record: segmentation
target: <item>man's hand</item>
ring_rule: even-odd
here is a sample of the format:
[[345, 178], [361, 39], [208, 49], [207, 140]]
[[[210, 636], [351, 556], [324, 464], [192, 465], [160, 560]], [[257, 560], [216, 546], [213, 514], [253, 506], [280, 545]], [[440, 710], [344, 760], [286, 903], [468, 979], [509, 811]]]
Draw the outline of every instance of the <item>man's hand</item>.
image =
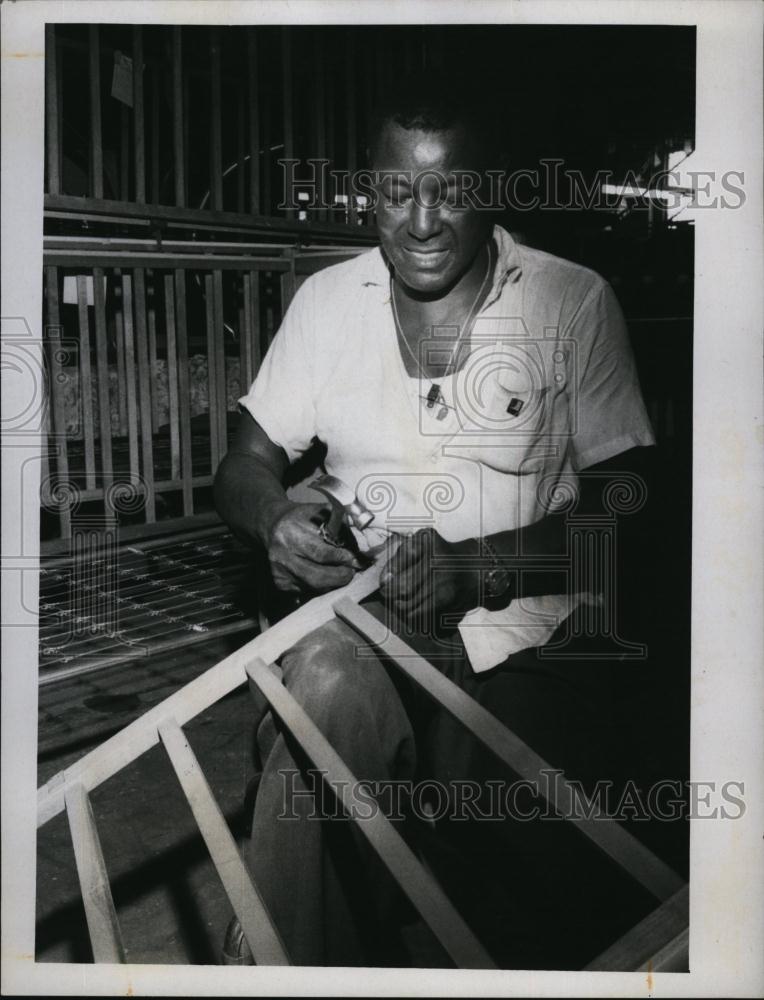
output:
[[379, 590], [398, 617], [411, 624], [417, 621], [437, 621], [437, 615], [445, 611], [466, 612], [478, 606], [480, 598], [480, 576], [478, 543], [471, 539], [456, 543], [446, 542], [434, 529], [424, 529], [404, 539], [383, 572]]
[[333, 546], [323, 540], [318, 528], [326, 519], [326, 507], [320, 504], [295, 503], [288, 506], [272, 526], [267, 546], [268, 556], [275, 585], [282, 591], [329, 591], [349, 583], [358, 569], [363, 565], [352, 552], [347, 549]]

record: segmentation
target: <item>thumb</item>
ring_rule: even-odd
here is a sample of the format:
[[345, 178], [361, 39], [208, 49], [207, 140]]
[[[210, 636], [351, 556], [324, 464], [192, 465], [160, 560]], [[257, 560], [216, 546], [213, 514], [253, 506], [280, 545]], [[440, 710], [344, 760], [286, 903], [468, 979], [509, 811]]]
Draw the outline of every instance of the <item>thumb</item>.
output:
[[400, 561], [400, 566], [409, 565], [419, 560], [426, 546], [429, 536], [429, 529], [419, 529], [418, 531], [404, 539], [396, 554]]

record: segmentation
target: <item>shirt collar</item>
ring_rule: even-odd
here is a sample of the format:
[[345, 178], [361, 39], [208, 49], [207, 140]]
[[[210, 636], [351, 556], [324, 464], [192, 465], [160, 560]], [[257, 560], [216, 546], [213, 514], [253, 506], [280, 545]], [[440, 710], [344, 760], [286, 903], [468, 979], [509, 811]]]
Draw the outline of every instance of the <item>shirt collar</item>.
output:
[[518, 245], [507, 230], [498, 225], [494, 225], [493, 239], [498, 251], [492, 286], [490, 291], [483, 304], [481, 312], [488, 307], [499, 298], [507, 281], [514, 283], [519, 279], [522, 273], [522, 263]]

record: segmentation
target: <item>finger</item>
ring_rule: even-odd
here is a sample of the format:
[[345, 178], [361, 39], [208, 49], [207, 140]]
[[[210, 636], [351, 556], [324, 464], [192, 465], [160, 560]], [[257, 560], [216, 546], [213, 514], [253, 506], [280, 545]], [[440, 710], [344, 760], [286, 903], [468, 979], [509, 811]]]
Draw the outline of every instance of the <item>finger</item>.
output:
[[295, 560], [295, 571], [302, 581], [312, 589], [320, 591], [334, 589], [347, 584], [354, 578], [354, 570], [348, 566], [336, 566], [318, 565], [297, 556]]
[[344, 547], [334, 546], [324, 540], [319, 533], [315, 535], [307, 535], [306, 544], [300, 547], [299, 553], [302, 557], [320, 565], [333, 566], [352, 566], [359, 569], [361, 565], [354, 553]]
[[283, 592], [299, 592], [301, 588], [299, 580], [296, 579], [294, 575], [284, 568], [280, 566], [272, 567], [272, 576], [273, 582], [277, 589]]
[[393, 576], [387, 589], [393, 594], [396, 603], [409, 605], [414, 601], [421, 601], [427, 599], [432, 590], [431, 567], [429, 560], [423, 559], [416, 562], [410, 563], [399, 572]]
[[419, 532], [415, 534], [404, 538], [391, 558], [388, 564], [390, 575], [400, 578], [407, 568], [421, 561], [423, 553], [423, 536], [426, 532]]

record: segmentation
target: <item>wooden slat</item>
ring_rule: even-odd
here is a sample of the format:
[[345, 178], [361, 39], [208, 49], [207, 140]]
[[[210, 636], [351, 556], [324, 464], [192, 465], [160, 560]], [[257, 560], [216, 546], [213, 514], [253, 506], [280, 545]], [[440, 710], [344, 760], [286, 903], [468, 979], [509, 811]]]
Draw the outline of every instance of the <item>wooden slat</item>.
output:
[[[183, 479], [170, 479], [154, 480], [153, 491], [155, 495], [161, 492], [171, 492], [182, 489]], [[82, 503], [103, 498], [103, 488], [99, 486], [93, 489], [79, 488], [78, 493], [78, 498]], [[211, 474], [205, 475], [195, 475], [191, 481], [194, 488], [212, 485], [215, 477]], [[145, 484], [136, 483], [133, 488], [137, 494], [142, 496], [146, 494]]]
[[126, 957], [103, 854], [87, 792], [81, 784], [75, 784], [67, 790], [65, 798], [66, 811], [73, 845], [77, 870], [94, 959], [95, 963], [125, 963]]
[[[337, 162], [336, 139], [335, 89], [334, 85], [335, 77], [334, 72], [329, 72], [324, 77], [326, 116], [325, 121], [326, 143], [326, 154], [330, 162], [330, 169], [339, 166]], [[327, 61], [330, 66], [334, 64], [338, 54], [334, 49], [331, 36], [327, 40]], [[328, 224], [333, 224], [334, 212], [328, 211]]]
[[[217, 403], [216, 418], [218, 442], [219, 460], [223, 458], [227, 450], [227, 381], [225, 348], [224, 303], [223, 276], [221, 270], [214, 270], [213, 275], [213, 305], [214, 327], [215, 373], [217, 381], [216, 396]], [[217, 466], [213, 463], [212, 472], [216, 472]]]
[[131, 275], [123, 273], [122, 278], [124, 349], [124, 369], [130, 481], [137, 484], [140, 480], [140, 465], [138, 439], [138, 420], [136, 374], [136, 355], [133, 316], [133, 280]]
[[94, 421], [92, 402], [92, 389], [89, 322], [87, 299], [87, 275], [78, 275], [76, 280], [78, 311], [79, 343], [80, 405], [82, 417], [85, 460], [86, 489], [94, 489], [96, 484], [95, 477], [95, 444]]
[[161, 149], [160, 106], [162, 79], [162, 74], [159, 67], [155, 67], [152, 74], [151, 105], [151, 195], [153, 203], [159, 203], [161, 199], [160, 186], [160, 155]]
[[223, 210], [222, 157], [222, 117], [221, 94], [221, 44], [220, 33], [217, 28], [211, 28], [210, 33], [211, 112], [210, 127], [210, 175], [211, 205], [214, 210]]
[[217, 411], [218, 407], [217, 353], [215, 339], [215, 323], [214, 290], [212, 275], [208, 273], [204, 277], [205, 311], [207, 358], [207, 375], [210, 441], [211, 468], [216, 469], [220, 460]]
[[138, 219], [148, 222], [165, 221], [170, 223], [208, 230], [229, 228], [253, 233], [272, 234], [285, 237], [298, 237], [302, 243], [311, 238], [335, 238], [344, 242], [368, 246], [378, 242], [376, 229], [372, 228], [326, 223], [308, 224], [286, 219], [261, 215], [256, 217], [225, 211], [218, 212], [207, 208], [202, 209], [182, 208], [166, 205], [141, 205], [130, 202], [126, 197], [124, 201], [104, 199], [99, 200], [66, 195], [46, 195], [44, 199], [45, 213], [58, 212], [98, 216], [105, 215], [112, 216], [122, 221], [126, 219]]
[[68, 139], [67, 130], [63, 129], [64, 117], [64, 73], [65, 55], [70, 58], [66, 52], [64, 46], [59, 44], [56, 62], [56, 90], [58, 133], [58, 173], [62, 190], [64, 183], [64, 174], [63, 170], [64, 158], [64, 152]]
[[[263, 156], [261, 173], [262, 177], [262, 198], [260, 206], [261, 217], [275, 217], [272, 187], [272, 156], [270, 147], [273, 141], [271, 98], [271, 83], [266, 73], [261, 78], [263, 99], [259, 105], [261, 112], [261, 137]], [[290, 224], [292, 220], [278, 220]]]
[[[294, 155], [294, 120], [293, 99], [292, 50], [290, 28], [281, 28], [282, 83], [283, 103], [283, 155], [285, 159], [292, 159]], [[294, 217], [294, 210], [290, 208], [286, 210], [286, 218]], [[284, 192], [283, 197], [288, 193]]]
[[243, 311], [243, 326], [241, 338], [240, 362], [241, 368], [241, 395], [245, 394], [253, 381], [256, 368], [256, 358], [259, 352], [259, 326], [257, 322], [260, 310], [256, 308], [258, 290], [257, 272], [249, 272], [242, 275], [244, 304]]
[[228, 256], [221, 254], [206, 255], [158, 252], [63, 250], [43, 250], [43, 261], [44, 265], [61, 265], [69, 268], [98, 266], [107, 267], [118, 267], [167, 268], [184, 267], [196, 270], [211, 269], [240, 270], [246, 268], [254, 268], [264, 270], [286, 270], [288, 265], [284, 263], [282, 257], [250, 257], [242, 255]]
[[125, 359], [124, 310], [124, 289], [120, 271], [115, 271], [114, 292], [116, 307], [114, 316], [117, 378], [117, 389], [119, 420], [119, 427], [118, 434], [123, 437], [127, 435], [127, 389]]
[[[326, 72], [325, 63], [325, 37], [320, 33], [316, 33], [314, 53], [314, 85], [313, 108], [315, 155], [318, 160], [326, 159], [326, 106], [325, 83]], [[322, 174], [319, 172], [317, 179], [317, 190], [319, 202], [323, 206], [326, 198], [326, 192], [322, 183]], [[323, 222], [327, 219], [327, 210], [321, 206], [317, 211], [312, 212], [309, 218], [317, 218]]]
[[52, 506], [51, 487], [51, 477], [50, 458], [51, 454], [50, 443], [50, 439], [52, 428], [49, 412], [43, 421], [41, 425], [45, 438], [41, 448], [40, 456], [41, 466], [41, 478], [40, 495], [43, 506]]
[[283, 255], [290, 268], [281, 275], [281, 310], [282, 320], [294, 296], [296, 290], [295, 269], [294, 271], [295, 263], [294, 252], [290, 250], [285, 250]]
[[237, 194], [236, 209], [238, 213], [244, 213], [245, 209], [246, 154], [245, 152], [246, 144], [245, 132], [246, 128], [246, 111], [244, 94], [239, 92], [237, 100], [237, 132], [236, 136], [237, 150], [237, 168], [236, 172]]
[[246, 667], [250, 680], [268, 701], [280, 720], [310, 759], [372, 847], [455, 963], [458, 968], [496, 968], [494, 964], [432, 876], [425, 870], [415, 855], [381, 810], [375, 810], [368, 816], [353, 808], [356, 803], [353, 790], [358, 788], [358, 780], [293, 696], [286, 690], [272, 671], [261, 659], [256, 659]]
[[175, 205], [182, 208], [186, 204], [185, 193], [184, 119], [182, 48], [182, 27], [173, 25], [172, 32], [172, 82], [173, 104], [173, 153], [174, 175]]
[[64, 809], [64, 793], [73, 783], [81, 782], [89, 791], [119, 771], [157, 743], [157, 727], [170, 716], [182, 725], [246, 681], [245, 667], [257, 656], [266, 662], [273, 662], [301, 638], [333, 618], [332, 606], [338, 597], [346, 596], [359, 601], [377, 589], [380, 571], [386, 559], [382, 559], [368, 569], [358, 574], [345, 588], [314, 598], [189, 683], [89, 753], [53, 777], [38, 790], [37, 823], [41, 826]]
[[[179, 269], [174, 272], [176, 303], [175, 311], [178, 360], [178, 402], [180, 413], [190, 415], [191, 409], [189, 374], [189, 363], [186, 312], [186, 293], [185, 272]], [[193, 475], [193, 461], [190, 422], [184, 418], [180, 423], [180, 441], [183, 487], [183, 512], [185, 516], [192, 516], [194, 512], [192, 479]]]
[[335, 610], [338, 616], [351, 625], [372, 644], [379, 647], [400, 669], [461, 723], [500, 760], [522, 778], [533, 783], [539, 793], [558, 813], [572, 822], [577, 829], [658, 899], [666, 899], [681, 889], [685, 883], [674, 871], [613, 819], [577, 817], [576, 798], [570, 784], [561, 775], [559, 781], [551, 783], [542, 780], [542, 774], [552, 772], [553, 768], [495, 717], [397, 637], [384, 624], [346, 598], [335, 603]]
[[90, 138], [91, 168], [91, 193], [96, 198], [103, 198], [103, 163], [102, 140], [100, 65], [100, 47], [99, 26], [91, 23], [88, 28], [89, 34], [89, 73], [91, 134]]
[[61, 188], [61, 179], [59, 163], [60, 143], [60, 128], [57, 67], [58, 57], [56, 38], [56, 27], [52, 24], [45, 24], [46, 51], [45, 56], [45, 105], [47, 172], [47, 190], [50, 194], [59, 195]]
[[139, 203], [146, 203], [145, 163], [144, 89], [143, 82], [143, 29], [141, 25], [134, 25], [132, 30], [133, 44], [133, 100], [134, 140], [135, 201]]
[[281, 966], [290, 964], [286, 951], [265, 904], [250, 876], [224, 818], [196, 758], [183, 732], [175, 720], [170, 720], [159, 726], [158, 731], [233, 909], [240, 922], [243, 932], [257, 965]]
[[385, 39], [378, 35], [375, 40], [376, 42], [376, 48], [374, 56], [374, 68], [375, 88], [377, 100], [380, 100], [386, 91], [389, 50], [384, 43]]
[[[356, 83], [355, 60], [356, 47], [355, 30], [348, 27], [346, 39], [346, 73], [345, 100], [347, 155], [347, 169], [352, 177], [357, 168]], [[353, 225], [356, 221], [357, 215], [352, 190], [352, 186], [349, 182], [346, 189], [348, 200], [348, 221]]]
[[124, 203], [130, 201], [129, 176], [129, 110], [124, 104], [120, 103], [120, 194]]
[[653, 973], [664, 972], [689, 972], [689, 929], [688, 927], [664, 946], [642, 965], [638, 971]]
[[155, 512], [152, 421], [151, 410], [152, 403], [151, 392], [151, 383], [153, 376], [150, 368], [146, 316], [145, 274], [143, 268], [134, 268], [134, 311], [136, 350], [138, 365], [138, 383], [140, 407], [140, 425], [142, 458], [141, 471], [146, 490], [145, 515], [147, 523], [155, 521]]
[[148, 347], [149, 370], [150, 374], [149, 387], [151, 399], [151, 413], [152, 429], [155, 434], [160, 424], [160, 417], [158, 391], [157, 337], [156, 318], [156, 304], [157, 290], [156, 283], [154, 280], [151, 295], [147, 294]]
[[373, 120], [374, 104], [374, 57], [376, 36], [374, 32], [365, 32], [364, 37], [366, 44], [363, 48], [365, 63], [362, 74], [363, 82], [364, 106], [363, 114], [364, 128], [364, 141], [366, 148], [370, 144], [372, 136], [370, 134], [371, 124]]
[[685, 885], [605, 951], [586, 966], [587, 971], [637, 971], [646, 967], [648, 961], [652, 961], [668, 945], [672, 943], [687, 930], [689, 919], [689, 886]]
[[101, 268], [93, 268], [94, 296], [94, 313], [100, 437], [102, 481], [104, 489], [108, 490], [113, 480], [112, 437], [107, 328], [104, 288], [104, 274]]
[[176, 479], [181, 477], [180, 442], [180, 414], [178, 384], [178, 359], [175, 311], [174, 286], [172, 273], [164, 276], [164, 290], [166, 333], [167, 368], [169, 421], [170, 431], [171, 477]]
[[250, 193], [249, 206], [251, 213], [257, 215], [260, 211], [260, 151], [259, 106], [260, 92], [258, 86], [258, 65], [257, 36], [255, 27], [249, 27], [247, 31], [247, 61], [248, 107], [249, 160], [249, 173]]
[[239, 375], [237, 396], [242, 396], [242, 388], [246, 382], [249, 363], [249, 353], [251, 353], [250, 338], [248, 330], [249, 325], [248, 310], [247, 294], [245, 288], [247, 281], [247, 274], [243, 273], [235, 287], [238, 318], [237, 332], [239, 343]]
[[[168, 536], [179, 536], [204, 531], [220, 530], [222, 525], [216, 511], [206, 511], [192, 517], [183, 517], [171, 518], [149, 525], [144, 524], [120, 526], [120, 543], [138, 539], [142, 546], [149, 537], [153, 544], [166, 544]], [[41, 555], [46, 557], [46, 566], [63, 560], [71, 561], [71, 544], [57, 539], [41, 542], [40, 549]], [[210, 524], [214, 528], [203, 528], [199, 526]]]
[[[52, 449], [56, 457], [56, 482], [67, 482], [69, 478], [65, 409], [63, 393], [65, 380], [61, 359], [62, 355], [60, 316], [59, 305], [58, 269], [54, 267], [45, 267], [47, 319], [46, 336], [46, 344], [50, 369], [48, 388], [52, 413]], [[59, 515], [61, 537], [68, 540], [71, 536], [71, 512], [63, 506]]]

